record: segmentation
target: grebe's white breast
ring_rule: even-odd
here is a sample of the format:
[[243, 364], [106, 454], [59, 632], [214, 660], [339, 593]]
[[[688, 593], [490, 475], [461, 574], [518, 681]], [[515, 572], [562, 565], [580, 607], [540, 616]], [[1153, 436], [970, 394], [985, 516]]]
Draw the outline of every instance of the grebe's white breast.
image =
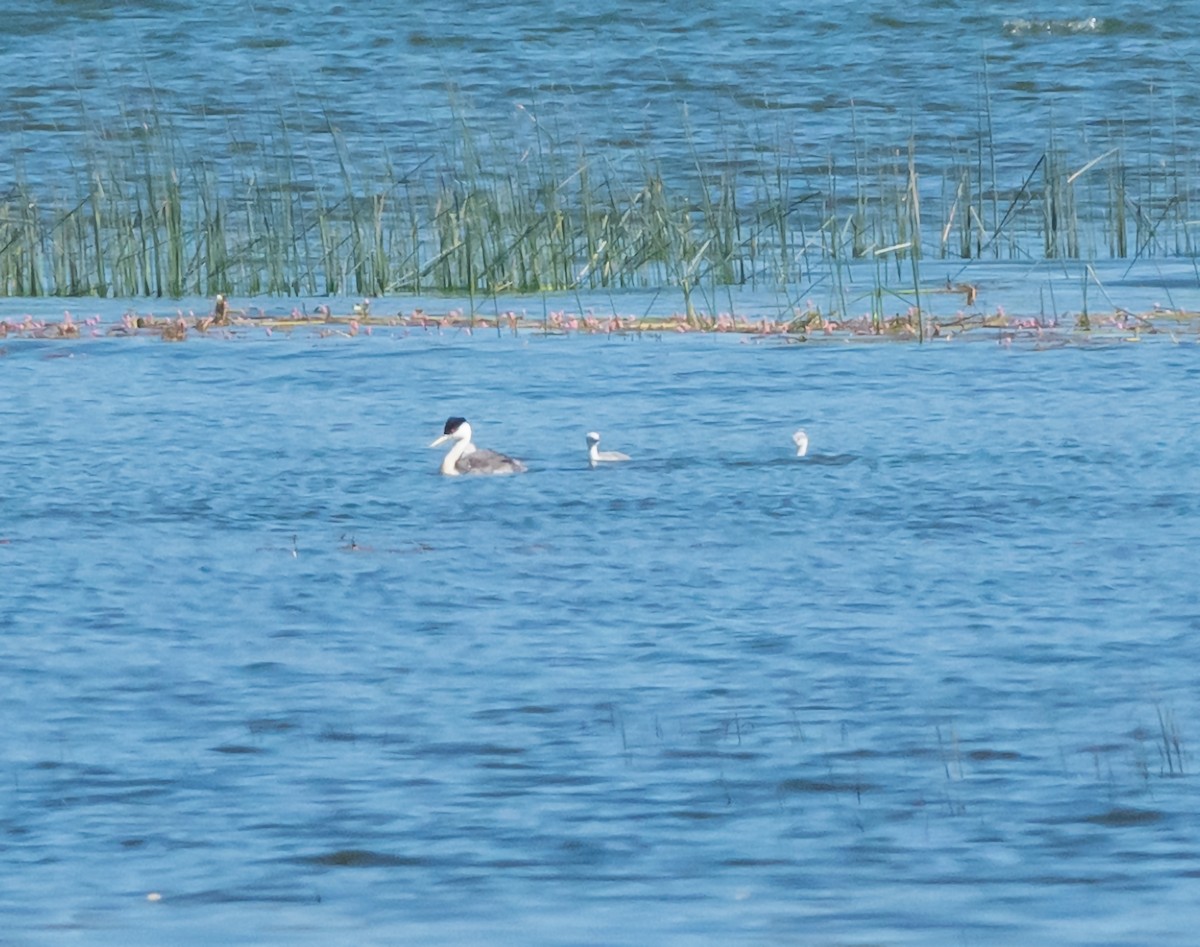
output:
[[440, 472], [447, 476], [457, 476], [466, 474], [481, 475], [506, 475], [526, 472], [527, 468], [523, 462], [504, 454], [474, 445], [472, 441], [472, 431], [469, 423], [461, 417], [450, 417], [445, 424], [443, 433], [429, 447], [439, 446], [447, 441], [454, 441], [453, 445], [445, 455], [440, 466]]
[[630, 456], [618, 451], [599, 451], [600, 434], [593, 432], [588, 432], [586, 436], [589, 464], [593, 467], [600, 463], [630, 461]]

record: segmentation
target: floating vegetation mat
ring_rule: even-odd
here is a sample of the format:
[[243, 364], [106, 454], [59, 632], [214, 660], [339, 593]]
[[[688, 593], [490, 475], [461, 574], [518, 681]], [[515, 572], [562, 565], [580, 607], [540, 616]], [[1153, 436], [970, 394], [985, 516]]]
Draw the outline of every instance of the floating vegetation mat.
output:
[[949, 318], [925, 317], [915, 308], [886, 317], [835, 318], [815, 308], [796, 309], [779, 316], [754, 316], [725, 311], [711, 315], [697, 312], [656, 315], [597, 315], [594, 311], [576, 312], [562, 309], [535, 316], [513, 310], [484, 314], [455, 309], [433, 312], [418, 308], [388, 312], [366, 300], [340, 311], [322, 303], [312, 311], [300, 307], [281, 315], [256, 307], [235, 310], [219, 296], [211, 311], [201, 314], [179, 311], [169, 315], [128, 310], [118, 319], [106, 321], [98, 315], [80, 319], [65, 311], [59, 319], [28, 316], [0, 320], [0, 339], [72, 340], [118, 338], [148, 338], [171, 342], [285, 336], [300, 333], [316, 337], [368, 338], [378, 333], [407, 336], [417, 334], [661, 337], [667, 334], [724, 334], [799, 343], [900, 341], [918, 343], [960, 340], [1019, 341], [1061, 345], [1119, 341], [1134, 342], [1158, 335], [1175, 342], [1200, 343], [1200, 312], [1159, 308], [1139, 313], [1121, 309], [1105, 313], [1057, 318], [1011, 315], [999, 306], [989, 311], [960, 312]]

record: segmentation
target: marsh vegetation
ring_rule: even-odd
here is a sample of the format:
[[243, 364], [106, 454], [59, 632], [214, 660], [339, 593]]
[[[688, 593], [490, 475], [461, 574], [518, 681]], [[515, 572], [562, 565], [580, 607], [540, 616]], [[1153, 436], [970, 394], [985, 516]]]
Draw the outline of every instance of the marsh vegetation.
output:
[[168, 125], [150, 117], [127, 135], [96, 139], [65, 180], [17, 180], [0, 199], [0, 293], [10, 296], [117, 297], [379, 295], [438, 292], [478, 295], [671, 287], [682, 293], [685, 311], [720, 309], [694, 300], [725, 286], [777, 287], [800, 298], [816, 282], [836, 284], [846, 262], [872, 263], [879, 272], [872, 310], [882, 317], [889, 286], [908, 287], [905, 303], [919, 306], [919, 260], [1126, 260], [1195, 255], [1191, 204], [1196, 170], [1183, 141], [1129, 142], [1119, 127], [1073, 133], [1049, 126], [1041, 154], [1023, 168], [1000, 160], [992, 143], [990, 111], [981, 110], [977, 139], [929, 150], [952, 158], [928, 165], [915, 137], [887, 151], [858, 142], [847, 153], [802, 152], [785, 133], [749, 149], [740, 144], [720, 158], [693, 148], [690, 165], [664, 167], [650, 151], [606, 154], [533, 122], [526, 134], [498, 135], [460, 117], [424, 157], [354, 148], [329, 121], [320, 158], [284, 125], [264, 134], [264, 142], [217, 159], [184, 144]]

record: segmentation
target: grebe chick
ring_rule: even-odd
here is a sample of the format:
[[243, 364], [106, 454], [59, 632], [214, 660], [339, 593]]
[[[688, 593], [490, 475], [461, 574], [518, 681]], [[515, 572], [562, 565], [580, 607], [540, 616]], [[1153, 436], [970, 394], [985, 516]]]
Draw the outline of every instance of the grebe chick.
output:
[[491, 450], [476, 447], [471, 441], [472, 431], [468, 422], [462, 417], [450, 417], [445, 424], [443, 433], [429, 447], [436, 447], [449, 440], [455, 442], [443, 459], [440, 468], [440, 473], [447, 476], [456, 476], [466, 474], [489, 475], [501, 475], [523, 473], [528, 469], [522, 461]]
[[600, 436], [597, 432], [589, 432], [585, 435], [588, 448], [588, 457], [590, 466], [594, 467], [600, 462], [616, 462], [627, 461], [631, 459], [629, 455], [616, 451], [600, 451], [598, 447]]
[[809, 441], [807, 434], [802, 430], [796, 430], [792, 436], [792, 440], [797, 450], [796, 457], [804, 457], [808, 451]]

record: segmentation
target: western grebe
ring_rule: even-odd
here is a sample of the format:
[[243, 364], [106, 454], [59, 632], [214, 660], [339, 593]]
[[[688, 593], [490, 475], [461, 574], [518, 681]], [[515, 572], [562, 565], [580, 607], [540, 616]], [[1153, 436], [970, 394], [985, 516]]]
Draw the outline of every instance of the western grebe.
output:
[[586, 437], [588, 452], [589, 464], [593, 467], [602, 462], [612, 462], [629, 461], [631, 456], [615, 451], [600, 451], [598, 447], [600, 436], [597, 432], [587, 432]]
[[468, 422], [462, 417], [451, 417], [446, 421], [443, 434], [429, 446], [436, 447], [449, 440], [456, 441], [443, 458], [440, 468], [441, 475], [456, 476], [466, 474], [499, 475], [521, 473], [527, 470], [525, 464], [519, 460], [491, 450], [476, 447], [471, 441], [472, 431]]
[[809, 441], [807, 434], [802, 430], [797, 430], [792, 436], [793, 443], [795, 444], [797, 450], [796, 457], [804, 457], [808, 451]]

